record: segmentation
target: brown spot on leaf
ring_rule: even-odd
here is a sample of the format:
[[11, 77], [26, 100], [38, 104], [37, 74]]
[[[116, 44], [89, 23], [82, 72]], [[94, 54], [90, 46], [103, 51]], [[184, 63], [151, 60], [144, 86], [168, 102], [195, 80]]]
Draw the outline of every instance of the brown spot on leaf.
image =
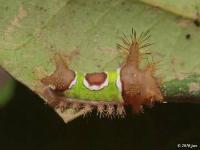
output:
[[177, 23], [180, 27], [185, 28], [189, 26], [192, 22], [190, 19], [181, 19], [183, 18], [179, 19]]
[[36, 68], [35, 66], [32, 72], [36, 78], [40, 80], [41, 79], [46, 77], [47, 76], [47, 72], [44, 70], [45, 69], [40, 66], [37, 66]]
[[80, 49], [76, 48], [77, 49], [73, 49], [68, 56], [68, 59], [71, 60], [75, 57], [79, 56], [80, 54]]
[[27, 16], [27, 12], [26, 11], [23, 7], [23, 5], [20, 5], [18, 12], [18, 14], [12, 19], [10, 23], [6, 29], [4, 33], [6, 39], [9, 39], [11, 35], [14, 31], [17, 26], [18, 28], [21, 27], [20, 23], [23, 18]]

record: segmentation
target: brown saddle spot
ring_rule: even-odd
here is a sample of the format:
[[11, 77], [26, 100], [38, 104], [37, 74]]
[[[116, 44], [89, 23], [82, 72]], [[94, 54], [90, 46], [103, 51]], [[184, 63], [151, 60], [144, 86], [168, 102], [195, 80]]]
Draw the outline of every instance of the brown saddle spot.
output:
[[89, 84], [90, 86], [95, 85], [100, 85], [105, 82], [106, 78], [107, 78], [107, 74], [104, 72], [100, 72], [98, 73], [88, 73], [85, 75], [85, 79]]

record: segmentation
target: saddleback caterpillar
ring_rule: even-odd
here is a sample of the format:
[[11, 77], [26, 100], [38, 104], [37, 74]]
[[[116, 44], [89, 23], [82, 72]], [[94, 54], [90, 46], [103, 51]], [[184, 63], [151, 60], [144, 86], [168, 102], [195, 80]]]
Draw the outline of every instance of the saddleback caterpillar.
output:
[[77, 110], [84, 109], [88, 111], [96, 108], [98, 113], [102, 116], [124, 116], [125, 112], [124, 106], [131, 106], [133, 113], [138, 113], [142, 111], [143, 105], [152, 106], [152, 103], [157, 101], [160, 102], [164, 99], [163, 98], [160, 88], [160, 79], [155, 76], [156, 67], [156, 63], [149, 63], [145, 67], [141, 67], [141, 62], [144, 55], [148, 55], [149, 53], [140, 52], [142, 48], [143, 49], [151, 44], [145, 42], [150, 38], [149, 31], [141, 33], [138, 37], [133, 29], [129, 39], [125, 34], [122, 38], [122, 44], [117, 45], [120, 49], [126, 52], [126, 57], [122, 65], [117, 69], [113, 71], [109, 72], [80, 73], [69, 68], [67, 64], [63, 60], [62, 56], [58, 53], [55, 54], [56, 71], [52, 74], [40, 80], [45, 88], [43, 95], [48, 100], [48, 104], [55, 108], [59, 108], [62, 112], [67, 108], [73, 108]]

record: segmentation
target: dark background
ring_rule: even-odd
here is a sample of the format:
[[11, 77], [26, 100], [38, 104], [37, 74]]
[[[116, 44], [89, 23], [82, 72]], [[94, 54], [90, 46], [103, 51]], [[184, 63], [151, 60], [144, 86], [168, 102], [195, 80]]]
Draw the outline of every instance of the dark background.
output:
[[96, 115], [96, 111], [84, 118], [79, 118], [67, 124], [65, 124], [59, 116], [50, 108], [39, 97], [24, 86], [17, 82], [17, 87], [14, 95], [12, 99], [4, 108], [0, 109], [0, 149], [5, 150], [65, 150], [109, 150], [113, 149], [118, 150], [128, 150], [132, 149], [139, 150], [175, 150], [183, 148], [177, 148], [177, 144], [180, 143], [198, 144], [200, 150], [200, 105], [194, 104], [158, 104], [152, 109], [145, 109], [145, 113], [138, 116], [132, 115], [128, 109], [127, 115], [125, 119], [99, 119]]

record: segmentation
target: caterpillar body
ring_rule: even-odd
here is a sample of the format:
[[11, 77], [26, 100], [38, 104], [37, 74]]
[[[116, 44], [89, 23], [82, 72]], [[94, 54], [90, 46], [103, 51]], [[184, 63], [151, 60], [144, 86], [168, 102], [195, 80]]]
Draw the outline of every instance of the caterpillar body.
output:
[[140, 50], [150, 45], [149, 43], [144, 43], [150, 38], [149, 32], [142, 32], [139, 37], [136, 36], [136, 32], [132, 30], [130, 38], [124, 35], [122, 38], [122, 44], [118, 44], [118, 48], [124, 50], [127, 54], [126, 59], [120, 67], [114, 71], [110, 72], [103, 72], [85, 73], [85, 74], [74, 71], [68, 67], [68, 66], [63, 60], [59, 53], [55, 54], [56, 69], [54, 73], [40, 80], [46, 88], [45, 89], [43, 95], [47, 99], [49, 104], [56, 108], [60, 108], [63, 112], [66, 108], [71, 107], [77, 109], [91, 110], [96, 107], [101, 116], [102, 115], [107, 114], [107, 116], [117, 115], [124, 116], [125, 112], [124, 106], [131, 106], [134, 113], [138, 113], [142, 111], [142, 106], [144, 105], [151, 106], [154, 101], [162, 102], [163, 98], [160, 88], [160, 83], [159, 79], [154, 75], [156, 68], [156, 63], [149, 64], [142, 68], [140, 66], [142, 56], [148, 53], [142, 53]]

